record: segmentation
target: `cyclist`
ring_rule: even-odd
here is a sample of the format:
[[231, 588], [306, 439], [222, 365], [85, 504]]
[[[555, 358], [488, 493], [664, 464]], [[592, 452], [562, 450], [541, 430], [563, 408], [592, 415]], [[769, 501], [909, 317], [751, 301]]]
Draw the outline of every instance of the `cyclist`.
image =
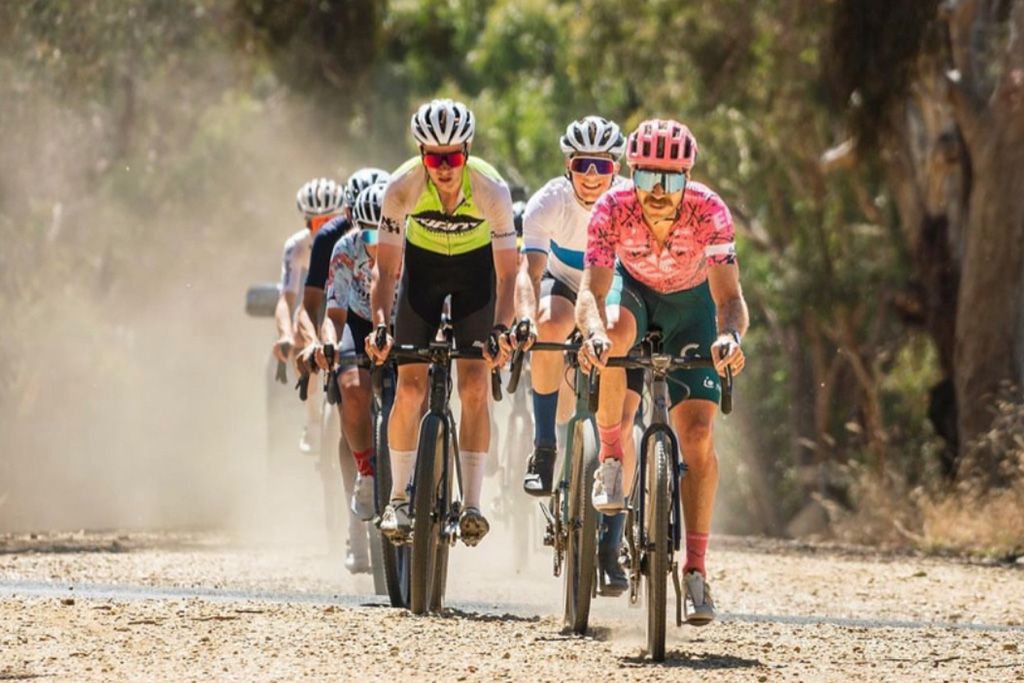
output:
[[[344, 197], [343, 188], [334, 181], [326, 178], [315, 178], [304, 184], [296, 194], [296, 203], [305, 220], [305, 227], [288, 238], [283, 249], [280, 294], [275, 313], [278, 338], [271, 350], [279, 361], [287, 363], [290, 355], [297, 357], [297, 351], [315, 340], [315, 334], [311, 336], [307, 327], [299, 325], [297, 307], [300, 285], [303, 281], [309, 268], [313, 240], [316, 233], [341, 211]], [[319, 405], [314, 401], [309, 401], [308, 419], [300, 443], [300, 450], [310, 452], [314, 449], [310, 442], [319, 435]]]
[[[588, 116], [569, 124], [559, 142], [565, 158], [565, 174], [551, 180], [530, 198], [525, 211], [523, 232], [526, 263], [521, 263], [517, 284], [517, 318], [537, 320], [539, 341], [563, 342], [575, 327], [573, 311], [582, 277], [588, 226], [594, 204], [605, 191], [624, 186], [625, 180], [618, 175], [619, 163], [626, 141], [617, 124], [599, 116]], [[531, 357], [532, 395], [535, 427], [534, 448], [523, 482], [525, 492], [537, 496], [550, 496], [557, 453], [556, 416], [564, 373], [564, 358], [558, 354], [540, 353]], [[624, 515], [612, 514], [604, 520], [598, 557], [608, 579], [604, 587], [607, 594], [619, 594], [628, 587], [627, 579], [618, 562]], [[634, 386], [623, 408], [629, 415], [635, 413], [640, 399], [639, 386]], [[606, 304], [616, 304], [621, 283], [617, 282]], [[613, 317], [618, 314], [616, 305], [610, 313]]]
[[298, 323], [302, 328], [305, 336], [310, 342], [301, 354], [303, 361], [307, 361], [317, 347], [316, 321], [322, 318], [325, 290], [328, 283], [328, 274], [333, 249], [338, 240], [353, 228], [353, 213], [357, 198], [364, 189], [379, 182], [386, 182], [389, 176], [387, 172], [379, 168], [367, 167], [358, 170], [350, 176], [346, 182], [344, 191], [345, 203], [341, 214], [328, 222], [317, 232], [313, 240], [308, 270], [303, 293], [303, 305], [299, 312]]
[[[373, 265], [376, 257], [381, 204], [386, 182], [365, 188], [354, 201], [353, 216], [357, 229], [343, 236], [334, 247], [331, 258], [327, 300], [327, 316], [321, 330], [322, 342], [338, 347], [339, 337], [341, 353], [351, 353], [364, 348], [366, 338], [372, 330], [370, 306], [370, 285]], [[371, 389], [369, 371], [353, 366], [343, 367], [337, 379], [342, 396], [341, 411], [343, 432], [358, 468], [350, 508], [357, 518], [366, 521], [374, 516], [374, 466], [370, 415]], [[321, 346], [316, 355], [318, 364], [327, 369]]]
[[[379, 330], [391, 323], [395, 281], [401, 269], [394, 341], [388, 336], [384, 348], [377, 348], [373, 334], [365, 348], [379, 363], [385, 359], [392, 343], [426, 345], [434, 338], [446, 296], [451, 295], [451, 315], [457, 347], [484, 346], [484, 360], [457, 360], [458, 390], [462, 408], [460, 434], [463, 507], [459, 522], [459, 535], [467, 545], [474, 546], [488, 533], [489, 525], [481, 510], [481, 491], [489, 441], [488, 369], [506, 363], [510, 352], [508, 325], [512, 322], [517, 255], [509, 189], [495, 168], [469, 153], [475, 127], [473, 114], [463, 103], [441, 98], [422, 105], [411, 119], [412, 132], [420, 152], [393, 173], [383, 199], [380, 240], [371, 289], [373, 321]], [[393, 480], [391, 500], [382, 517], [380, 530], [394, 540], [404, 539], [411, 529], [406, 489], [415, 465], [417, 430], [427, 386], [427, 367], [421, 364], [400, 365], [395, 399], [389, 423], [389, 442]], [[497, 355], [488, 354], [487, 340], [501, 343]]]
[[[707, 187], [688, 178], [697, 156], [697, 143], [687, 127], [675, 120], [646, 120], [629, 136], [626, 153], [633, 183], [607, 193], [597, 202], [589, 225], [584, 278], [576, 309], [578, 326], [588, 336], [583, 348], [585, 359], [603, 369], [598, 417], [601, 466], [594, 479], [593, 504], [601, 511], [621, 509], [633, 478], [623, 480], [622, 422], [625, 379], [623, 370], [602, 367], [610, 353], [625, 354], [652, 326], [662, 329], [665, 351], [679, 356], [694, 350], [715, 359], [715, 369], [676, 371], [670, 374], [671, 421], [689, 470], [682, 482], [682, 499], [686, 530], [686, 560], [683, 572], [688, 603], [687, 622], [698, 626], [714, 619], [714, 605], [706, 579], [705, 557], [719, 470], [711, 430], [721, 392], [719, 376], [728, 365], [737, 374], [746, 362], [739, 343], [748, 326], [748, 310], [741, 291], [731, 215], [722, 200]], [[616, 266], [624, 281], [619, 319], [605, 323], [605, 306]]]

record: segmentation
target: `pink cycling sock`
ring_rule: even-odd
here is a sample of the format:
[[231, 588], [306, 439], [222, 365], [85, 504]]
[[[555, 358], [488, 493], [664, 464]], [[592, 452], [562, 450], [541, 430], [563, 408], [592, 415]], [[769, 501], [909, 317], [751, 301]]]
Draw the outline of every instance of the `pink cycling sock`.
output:
[[693, 532], [686, 532], [686, 562], [684, 568], [684, 574], [690, 571], [695, 570], [706, 576], [705, 563], [705, 556], [709, 539], [709, 534]]
[[353, 455], [359, 474], [363, 476], [374, 476], [374, 471], [373, 452], [372, 447], [362, 451], [353, 451]]
[[606, 427], [598, 426], [599, 437], [600, 441], [599, 460], [603, 461], [610, 458], [622, 461], [623, 449], [621, 441], [621, 426], [617, 424], [611, 427]]

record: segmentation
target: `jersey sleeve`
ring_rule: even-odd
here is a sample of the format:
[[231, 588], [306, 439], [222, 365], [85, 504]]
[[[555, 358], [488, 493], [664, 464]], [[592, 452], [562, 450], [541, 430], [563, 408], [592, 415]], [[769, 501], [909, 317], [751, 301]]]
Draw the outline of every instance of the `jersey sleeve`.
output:
[[484, 219], [488, 222], [491, 232], [491, 242], [493, 250], [497, 251], [509, 249], [516, 249], [516, 236], [514, 224], [511, 196], [507, 184], [500, 180], [490, 178], [478, 172], [471, 170], [470, 180], [473, 190], [474, 200], [479, 208]]
[[379, 239], [381, 244], [400, 246], [404, 243], [406, 222], [407, 217], [415, 205], [418, 197], [426, 187], [425, 172], [420, 168], [418, 159], [411, 159], [400, 167], [392, 176], [385, 190], [382, 202], [382, 214], [379, 226], [380, 234]]
[[605, 193], [594, 206], [588, 226], [588, 236], [584, 262], [586, 267], [613, 268], [615, 263], [615, 251], [619, 240], [618, 229], [614, 215], [615, 203], [614, 196], [610, 193]]
[[347, 309], [352, 285], [353, 273], [355, 263], [349, 251], [348, 247], [352, 242], [349, 236], [345, 236], [336, 243], [330, 257], [327, 294], [327, 309]]
[[538, 252], [546, 254], [549, 252], [554, 222], [559, 219], [560, 207], [556, 194], [552, 192], [550, 184], [545, 186], [531, 197], [527, 203], [523, 217], [523, 252]]
[[303, 269], [301, 258], [303, 249], [302, 240], [304, 236], [301, 231], [292, 235], [285, 243], [282, 258], [281, 283], [281, 293], [289, 292], [298, 295], [302, 284], [301, 280]]
[[316, 235], [313, 240], [309, 268], [304, 286], [324, 290], [329, 276], [329, 268], [333, 248], [337, 238], [337, 230], [341, 229], [330, 225], [325, 225]]
[[711, 193], [702, 207], [700, 221], [702, 225], [702, 234], [706, 234], [705, 253], [708, 265], [736, 264], [735, 227], [728, 208], [718, 195]]

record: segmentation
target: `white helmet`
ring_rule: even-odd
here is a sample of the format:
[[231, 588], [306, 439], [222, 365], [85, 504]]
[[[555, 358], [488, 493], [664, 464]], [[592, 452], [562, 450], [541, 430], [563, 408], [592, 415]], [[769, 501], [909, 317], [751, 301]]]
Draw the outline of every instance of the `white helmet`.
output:
[[357, 223], [378, 226], [381, 216], [381, 210], [384, 192], [387, 186], [387, 182], [379, 182], [361, 190], [353, 206], [353, 218]]
[[296, 205], [306, 218], [340, 212], [344, 199], [344, 190], [339, 184], [329, 178], [315, 178], [304, 184], [296, 194]]
[[472, 112], [462, 103], [447, 99], [436, 99], [421, 106], [411, 119], [411, 128], [414, 137], [420, 145], [443, 146], [471, 143], [475, 130], [475, 122]]
[[582, 119], [570, 123], [560, 141], [561, 149], [564, 155], [585, 154], [609, 154], [618, 159], [623, 154], [626, 144], [626, 140], [616, 123], [599, 116], [587, 116]]
[[390, 179], [390, 174], [382, 169], [371, 167], [366, 167], [358, 170], [349, 177], [346, 183], [346, 201], [350, 207], [354, 207], [357, 198], [364, 189], [379, 182], [386, 182]]

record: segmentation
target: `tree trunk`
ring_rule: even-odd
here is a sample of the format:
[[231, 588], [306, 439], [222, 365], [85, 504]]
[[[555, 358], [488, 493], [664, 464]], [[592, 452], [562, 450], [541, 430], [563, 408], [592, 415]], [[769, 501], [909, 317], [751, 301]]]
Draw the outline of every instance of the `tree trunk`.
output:
[[1007, 20], [1010, 37], [1003, 48], [994, 42], [999, 14], [995, 5], [977, 0], [957, 3], [949, 17], [951, 54], [955, 70], [951, 85], [952, 105], [971, 160], [972, 182], [956, 322], [955, 349], [955, 371], [961, 451], [974, 438], [990, 429], [992, 400], [1003, 382], [1024, 383], [1024, 194], [1021, 184], [1024, 173], [1024, 0], [1016, 0]]

